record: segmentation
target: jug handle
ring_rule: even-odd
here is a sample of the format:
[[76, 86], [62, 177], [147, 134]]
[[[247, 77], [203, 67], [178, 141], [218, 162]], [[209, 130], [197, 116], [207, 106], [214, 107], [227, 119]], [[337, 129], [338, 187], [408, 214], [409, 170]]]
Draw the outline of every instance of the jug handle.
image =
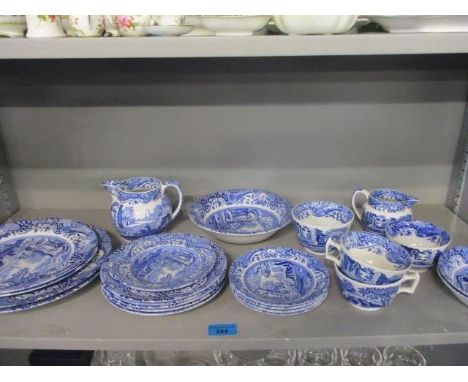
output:
[[177, 207], [173, 211], [171, 215], [171, 220], [173, 220], [178, 214], [182, 205], [183, 201], [183, 194], [180, 187], [179, 183], [175, 180], [167, 180], [162, 186], [162, 193], [164, 194], [166, 189], [170, 187], [174, 188], [177, 192], [178, 196], [178, 203]]
[[352, 197], [352, 206], [355, 213], [359, 219], [360, 220], [362, 220], [363, 210], [362, 212], [362, 207], [360, 208], [359, 209], [356, 205], [356, 199], [357, 195], [362, 194], [365, 196], [366, 200], [367, 201], [370, 195], [369, 191], [368, 191], [364, 189], [357, 189], [354, 193]]

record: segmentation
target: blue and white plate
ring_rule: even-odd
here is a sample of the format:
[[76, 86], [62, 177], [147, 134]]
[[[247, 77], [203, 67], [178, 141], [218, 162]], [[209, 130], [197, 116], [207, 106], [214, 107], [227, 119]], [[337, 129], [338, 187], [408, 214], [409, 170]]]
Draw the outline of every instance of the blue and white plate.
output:
[[266, 239], [290, 223], [292, 204], [284, 198], [268, 191], [255, 189], [232, 189], [213, 193], [202, 197], [190, 206], [189, 216], [193, 223], [211, 234], [220, 240], [231, 243], [242, 244], [255, 243]]
[[314, 309], [323, 303], [328, 295], [324, 295], [323, 298], [316, 300], [311, 304], [310, 303], [299, 308], [280, 308], [273, 306], [265, 306], [247, 299], [245, 296], [242, 296], [233, 291], [234, 297], [241, 303], [247, 307], [260, 313], [262, 313], [277, 316], [286, 316], [302, 314], [306, 313]]
[[210, 241], [203, 237], [186, 233], [169, 233], [149, 236], [135, 240], [112, 253], [106, 265], [106, 269], [112, 278], [133, 289], [156, 292], [169, 291], [186, 287], [194, 284], [206, 278], [215, 265], [217, 255], [214, 247]]
[[131, 288], [122, 283], [119, 278], [110, 272], [111, 268], [109, 262], [103, 265], [101, 272], [101, 280], [104, 287], [114, 295], [119, 297], [119, 299], [135, 304], [176, 304], [180, 301], [186, 300], [187, 298], [201, 296], [208, 290], [216, 288], [219, 283], [225, 278], [227, 267], [227, 259], [222, 249], [215, 243], [210, 240], [210, 245], [216, 254], [216, 261], [212, 270], [206, 277], [199, 280], [190, 286], [169, 291], [164, 291], [160, 292], [154, 291], [147, 291]]
[[207, 303], [214, 298], [222, 291], [224, 284], [223, 282], [217, 289], [203, 299], [181, 307], [177, 307], [165, 309], [149, 309], [143, 308], [139, 305], [134, 305], [125, 303], [108, 295], [106, 290], [104, 288], [102, 291], [104, 295], [111, 305], [117, 308], [126, 312], [140, 315], [157, 316], [169, 315], [182, 313], [190, 311], [199, 307]]
[[438, 268], [437, 267], [437, 272], [441, 280], [454, 295], [457, 299], [465, 305], [468, 306], [468, 295], [464, 293], [463, 293], [454, 287], [441, 273], [440, 269]]
[[450, 249], [441, 254], [438, 260], [437, 269], [440, 275], [459, 293], [466, 296], [468, 299], [468, 247], [459, 246]]
[[286, 311], [309, 306], [315, 306], [315, 302], [319, 301], [323, 302], [329, 291], [330, 279], [328, 271], [324, 264], [314, 257], [296, 249], [290, 248], [276, 247], [278, 248], [262, 248], [251, 251], [236, 259], [231, 266], [229, 273], [229, 278], [232, 290], [237, 297], [244, 297], [248, 300], [264, 306], [275, 307]]
[[5, 297], [0, 297], [0, 313], [8, 313], [28, 310], [54, 302], [64, 298], [81, 289], [87, 285], [97, 277], [99, 273], [99, 269], [110, 253], [112, 249], [111, 240], [109, 235], [105, 230], [92, 226], [93, 230], [97, 233], [99, 244], [99, 251], [95, 254], [90, 262], [71, 276], [56, 283], [35, 291], [13, 296]]
[[8, 223], [0, 226], [0, 296], [9, 296], [28, 292], [41, 288], [65, 278], [75, 272], [89, 262], [96, 252], [98, 242], [96, 234], [92, 229], [82, 223], [67, 219], [51, 218], [24, 220], [13, 223]]

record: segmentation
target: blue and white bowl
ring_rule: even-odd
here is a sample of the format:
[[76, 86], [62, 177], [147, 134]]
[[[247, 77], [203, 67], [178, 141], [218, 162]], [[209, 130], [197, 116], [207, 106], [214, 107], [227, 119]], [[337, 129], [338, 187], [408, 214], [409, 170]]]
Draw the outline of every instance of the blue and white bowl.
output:
[[259, 242], [268, 238], [291, 222], [291, 205], [289, 201], [282, 197], [268, 191], [255, 189], [232, 189], [213, 193], [202, 197], [190, 206], [189, 216], [193, 223], [208, 232], [217, 239], [234, 244], [246, 244]]
[[465, 305], [468, 306], [468, 295], [464, 293], [463, 293], [457, 289], [447, 280], [445, 278], [441, 273], [439, 269], [437, 267], [437, 272], [441, 280], [453, 294], [457, 299]]
[[326, 245], [326, 252], [325, 257], [333, 262], [349, 277], [356, 281], [367, 284], [378, 285], [390, 284], [400, 280], [411, 267], [411, 258], [407, 251], [399, 245], [378, 234], [360, 231], [351, 231], [341, 236], [340, 241], [330, 237]]
[[324, 255], [326, 242], [331, 237], [339, 238], [345, 233], [349, 231], [354, 219], [354, 214], [350, 209], [343, 205], [337, 203], [326, 201], [312, 201], [310, 202], [305, 202], [294, 207], [292, 211], [292, 216], [297, 236], [299, 242], [307, 251], [317, 255]]
[[[393, 301], [397, 294], [402, 293], [413, 294], [415, 291], [420, 279], [419, 273], [414, 271], [407, 272], [400, 280], [390, 284], [384, 285], [372, 285], [361, 283], [349, 277], [335, 264], [335, 271], [340, 289], [345, 300], [355, 307], [362, 310], [371, 311], [377, 310], [387, 306]], [[407, 281], [409, 285], [403, 286]]]
[[419, 220], [398, 220], [387, 225], [385, 231], [387, 237], [391, 240], [401, 245], [410, 254], [412, 261], [411, 269], [422, 270], [427, 269], [436, 264], [437, 259], [448, 246], [451, 240], [449, 233], [442, 228], [432, 223]]
[[446, 281], [459, 293], [463, 295], [468, 299], [468, 247], [464, 246], [459, 246], [450, 249], [442, 254], [438, 259], [437, 268], [439, 275]]

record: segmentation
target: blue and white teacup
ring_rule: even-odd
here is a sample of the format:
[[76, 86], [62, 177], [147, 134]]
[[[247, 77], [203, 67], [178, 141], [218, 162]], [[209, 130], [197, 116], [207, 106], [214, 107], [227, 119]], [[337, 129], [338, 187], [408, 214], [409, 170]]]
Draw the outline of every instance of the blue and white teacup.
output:
[[409, 271], [399, 280], [393, 283], [384, 285], [371, 285], [359, 282], [349, 277], [335, 264], [335, 271], [342, 294], [345, 300], [357, 308], [368, 311], [378, 310], [389, 305], [393, 300], [397, 294], [402, 293], [413, 294], [415, 291], [420, 279], [419, 273], [415, 271]]
[[299, 242], [307, 251], [317, 255], [324, 255], [326, 242], [331, 237], [339, 238], [345, 233], [349, 231], [354, 219], [354, 214], [350, 209], [343, 205], [337, 203], [326, 201], [313, 201], [309, 202], [305, 202], [294, 207], [292, 211], [292, 216], [294, 223], [297, 236]]
[[[325, 257], [329, 260], [333, 261], [346, 275], [356, 281], [367, 284], [378, 285], [390, 284], [402, 279], [405, 274], [411, 267], [411, 258], [408, 252], [401, 246], [378, 234], [360, 231], [352, 231], [343, 235], [339, 241], [332, 237], [327, 241]], [[337, 249], [337, 252], [332, 249]]]
[[420, 270], [424, 270], [429, 268], [436, 264], [437, 259], [448, 246], [451, 240], [449, 233], [442, 228], [432, 223], [419, 220], [412, 221], [402, 220], [398, 220], [387, 225], [385, 231], [388, 238], [404, 247], [412, 258], [412, 269]]

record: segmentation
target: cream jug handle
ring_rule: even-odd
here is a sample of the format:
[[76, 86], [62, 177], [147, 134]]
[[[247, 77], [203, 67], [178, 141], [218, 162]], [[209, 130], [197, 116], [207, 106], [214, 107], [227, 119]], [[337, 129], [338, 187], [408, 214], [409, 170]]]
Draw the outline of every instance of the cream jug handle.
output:
[[[327, 240], [325, 250], [325, 259], [329, 260], [340, 266], [341, 260], [341, 244], [332, 237], [331, 237]], [[336, 249], [337, 251], [338, 252], [334, 253], [333, 249]]]
[[356, 205], [356, 198], [359, 194], [363, 194], [365, 196], [366, 200], [367, 201], [370, 195], [369, 191], [368, 191], [364, 189], [359, 189], [355, 191], [352, 197], [352, 206], [355, 213], [359, 220], [362, 220], [363, 210], [362, 212], [362, 207], [360, 208], [359, 209]]
[[178, 196], [178, 205], [172, 213], [171, 219], [174, 219], [178, 214], [182, 205], [183, 201], [183, 194], [180, 187], [179, 183], [175, 180], [167, 180], [162, 186], [162, 193], [164, 194], [166, 189], [170, 187], [174, 188], [177, 192]]

